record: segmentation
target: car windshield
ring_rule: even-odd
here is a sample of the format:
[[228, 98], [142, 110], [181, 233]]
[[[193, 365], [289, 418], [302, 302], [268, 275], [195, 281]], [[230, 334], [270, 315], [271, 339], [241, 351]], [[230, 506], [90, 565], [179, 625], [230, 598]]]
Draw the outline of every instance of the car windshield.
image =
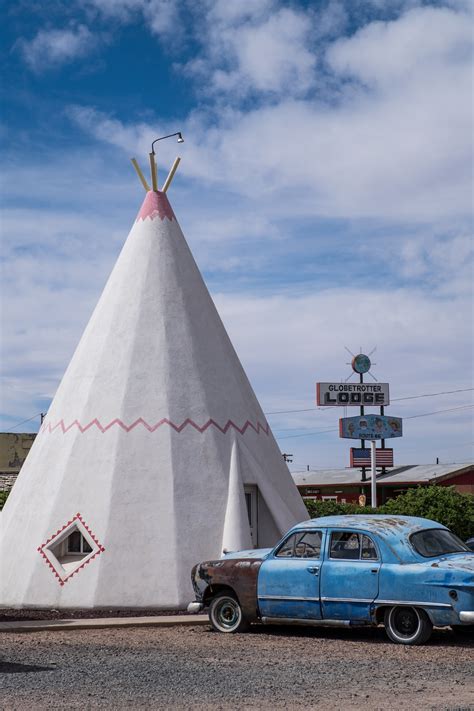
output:
[[431, 529], [427, 530], [423, 530], [413, 534], [410, 538], [410, 540], [417, 553], [425, 557], [436, 557], [452, 553], [466, 552], [471, 552], [467, 546], [450, 531], [442, 529]]

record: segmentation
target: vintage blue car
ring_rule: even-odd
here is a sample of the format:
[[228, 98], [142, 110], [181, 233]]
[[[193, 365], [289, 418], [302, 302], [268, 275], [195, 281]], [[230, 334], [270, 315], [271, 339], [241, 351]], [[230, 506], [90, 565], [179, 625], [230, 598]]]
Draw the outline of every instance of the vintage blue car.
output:
[[228, 633], [243, 631], [253, 622], [268, 624], [341, 625], [384, 624], [388, 637], [397, 644], [422, 644], [429, 639], [433, 626], [467, 627], [474, 624], [474, 553], [448, 529], [437, 522], [415, 517], [375, 515], [332, 516], [306, 521], [292, 528], [273, 549], [250, 550], [230, 553], [219, 559], [198, 564], [191, 570], [196, 599], [187, 609], [194, 612], [209, 607], [210, 622], [216, 631]]

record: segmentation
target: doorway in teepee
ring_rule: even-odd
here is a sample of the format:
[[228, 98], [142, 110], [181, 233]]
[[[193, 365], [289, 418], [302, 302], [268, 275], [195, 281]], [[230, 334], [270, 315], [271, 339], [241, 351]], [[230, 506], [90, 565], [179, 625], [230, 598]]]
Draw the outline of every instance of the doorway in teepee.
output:
[[244, 491], [248, 517], [252, 544], [255, 549], [258, 545], [258, 487], [255, 485], [244, 485]]

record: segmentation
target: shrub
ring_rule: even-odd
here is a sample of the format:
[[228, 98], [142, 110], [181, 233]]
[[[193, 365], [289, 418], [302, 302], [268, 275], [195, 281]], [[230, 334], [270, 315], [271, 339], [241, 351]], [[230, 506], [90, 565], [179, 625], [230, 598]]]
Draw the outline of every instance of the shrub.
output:
[[9, 491], [0, 491], [0, 510], [2, 510], [7, 498], [8, 498]]
[[368, 507], [361, 507], [355, 504], [344, 504], [333, 501], [306, 500], [305, 502], [308, 512], [312, 518], [331, 515], [379, 513], [422, 517], [437, 521], [451, 529], [458, 536], [464, 540], [474, 535], [474, 496], [469, 494], [461, 494], [452, 486], [448, 487], [435, 485], [424, 487], [419, 487], [411, 489], [394, 499], [390, 500], [384, 505], [375, 509]]
[[464, 541], [474, 535], [474, 495], [458, 493], [453, 485], [448, 487], [435, 485], [410, 489], [404, 494], [386, 503], [382, 508], [384, 513], [424, 517], [441, 523], [449, 528]]

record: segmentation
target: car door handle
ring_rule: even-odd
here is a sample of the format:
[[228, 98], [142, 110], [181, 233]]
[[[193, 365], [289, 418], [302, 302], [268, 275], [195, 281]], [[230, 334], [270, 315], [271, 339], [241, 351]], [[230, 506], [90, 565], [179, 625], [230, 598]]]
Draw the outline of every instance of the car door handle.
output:
[[318, 575], [319, 571], [319, 567], [315, 566], [313, 567], [309, 567], [307, 568], [308, 572], [314, 575]]
[[371, 573], [376, 574], [379, 572], [379, 569], [371, 569]]

